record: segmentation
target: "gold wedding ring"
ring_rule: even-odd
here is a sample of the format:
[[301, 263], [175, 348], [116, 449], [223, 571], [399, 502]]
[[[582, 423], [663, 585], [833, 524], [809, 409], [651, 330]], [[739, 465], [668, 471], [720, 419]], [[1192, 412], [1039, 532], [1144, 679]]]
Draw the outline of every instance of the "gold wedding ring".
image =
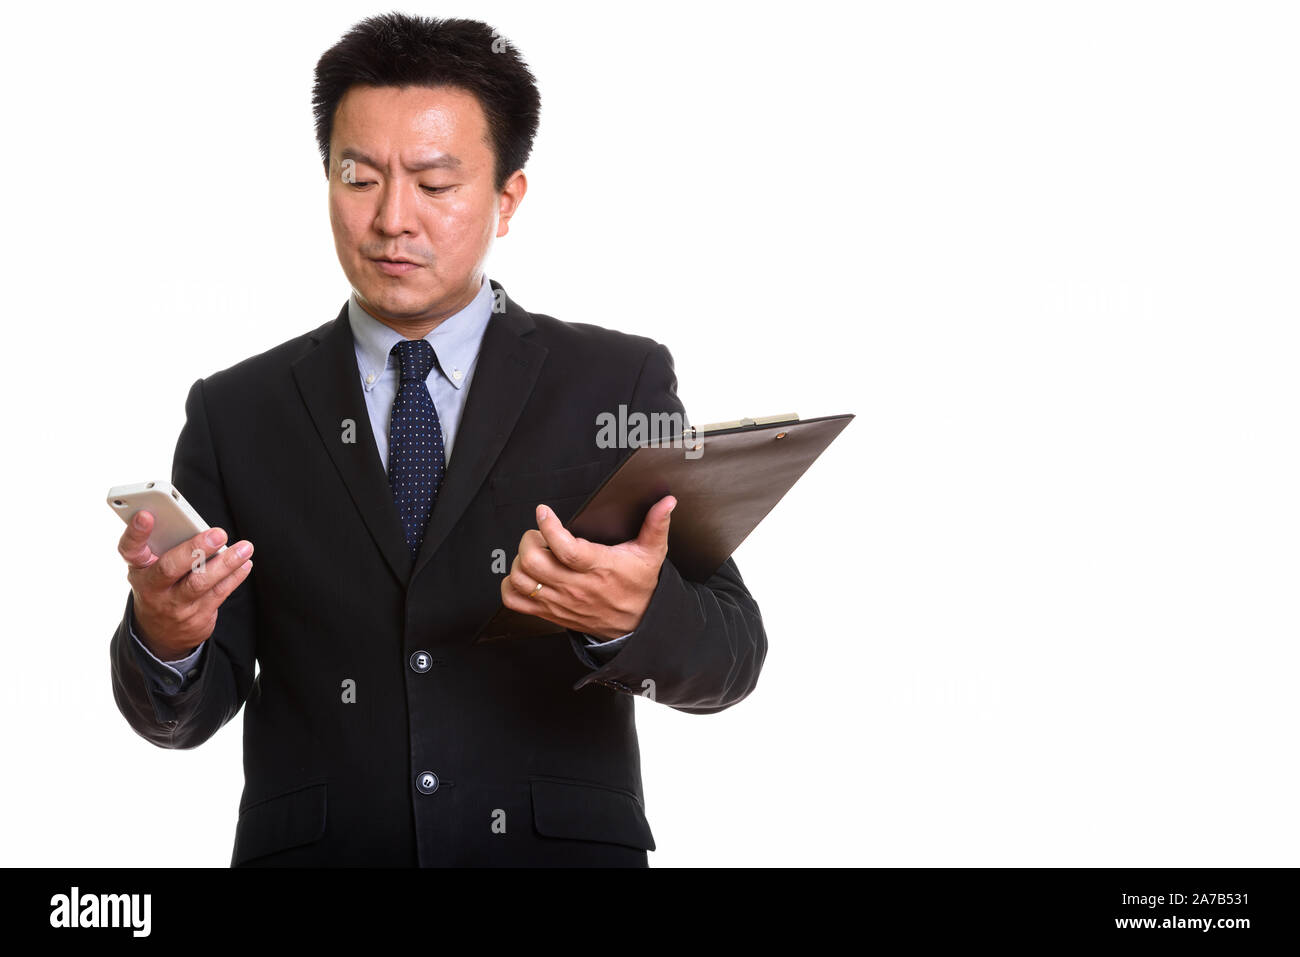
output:
[[531, 598], [536, 597], [541, 590], [543, 586], [541, 582], [538, 582], [533, 590], [530, 592], [528, 597]]

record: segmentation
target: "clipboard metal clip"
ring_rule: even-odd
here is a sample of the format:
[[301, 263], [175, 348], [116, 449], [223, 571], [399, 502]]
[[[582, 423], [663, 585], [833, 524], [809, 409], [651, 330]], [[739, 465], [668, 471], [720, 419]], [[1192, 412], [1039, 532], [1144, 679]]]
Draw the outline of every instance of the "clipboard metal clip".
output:
[[[708, 424], [698, 427], [698, 432], [705, 435], [713, 432], [749, 429], [773, 425], [793, 424], [800, 421], [797, 413], [786, 413], [754, 418], [744, 418], [737, 420]], [[697, 427], [689, 426], [693, 430]]]

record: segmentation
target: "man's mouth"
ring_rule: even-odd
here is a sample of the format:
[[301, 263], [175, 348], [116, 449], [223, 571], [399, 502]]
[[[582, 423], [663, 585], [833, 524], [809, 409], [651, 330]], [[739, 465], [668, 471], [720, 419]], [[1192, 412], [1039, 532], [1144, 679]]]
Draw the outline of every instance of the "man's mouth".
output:
[[405, 274], [419, 267], [419, 265], [408, 259], [399, 257], [395, 258], [380, 258], [372, 259], [379, 271], [390, 276], [397, 276]]

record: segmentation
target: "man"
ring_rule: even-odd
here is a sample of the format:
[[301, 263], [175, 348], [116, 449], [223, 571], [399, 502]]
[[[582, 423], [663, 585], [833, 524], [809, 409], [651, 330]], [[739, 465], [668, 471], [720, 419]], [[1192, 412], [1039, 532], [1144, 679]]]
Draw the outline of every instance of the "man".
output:
[[[515, 51], [484, 23], [390, 15], [363, 20], [318, 61], [314, 101], [337, 255], [354, 292], [335, 320], [192, 385], [173, 465], [173, 482], [214, 529], [157, 557], [146, 544], [153, 517], [143, 511], [118, 544], [132, 589], [110, 648], [115, 701], [135, 731], [162, 748], [198, 747], [244, 706], [244, 773], [232, 865], [644, 865], [654, 842], [645, 814], [632, 697], [652, 689], [656, 702], [700, 715], [728, 708], [753, 690], [767, 649], [760, 614], [731, 559], [707, 583], [686, 582], [666, 558], [672, 496], [650, 507], [638, 538], [610, 548], [572, 537], [562, 523], [628, 452], [596, 443], [597, 417], [626, 405], [629, 413], [683, 413], [668, 350], [651, 340], [526, 312], [482, 271], [493, 237], [503, 236], [526, 191], [525, 166], [541, 108], [532, 75]], [[472, 639], [500, 604], [564, 626], [563, 634], [475, 643]]]

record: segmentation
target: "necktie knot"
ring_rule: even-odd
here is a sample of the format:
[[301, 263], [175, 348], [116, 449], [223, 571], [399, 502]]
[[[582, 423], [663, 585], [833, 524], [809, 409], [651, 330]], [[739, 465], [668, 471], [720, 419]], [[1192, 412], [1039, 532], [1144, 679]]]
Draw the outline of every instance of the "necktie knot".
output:
[[391, 351], [396, 353], [400, 366], [400, 382], [410, 381], [424, 382], [435, 364], [436, 358], [431, 344], [425, 339], [409, 340], [405, 339], [395, 344]]

